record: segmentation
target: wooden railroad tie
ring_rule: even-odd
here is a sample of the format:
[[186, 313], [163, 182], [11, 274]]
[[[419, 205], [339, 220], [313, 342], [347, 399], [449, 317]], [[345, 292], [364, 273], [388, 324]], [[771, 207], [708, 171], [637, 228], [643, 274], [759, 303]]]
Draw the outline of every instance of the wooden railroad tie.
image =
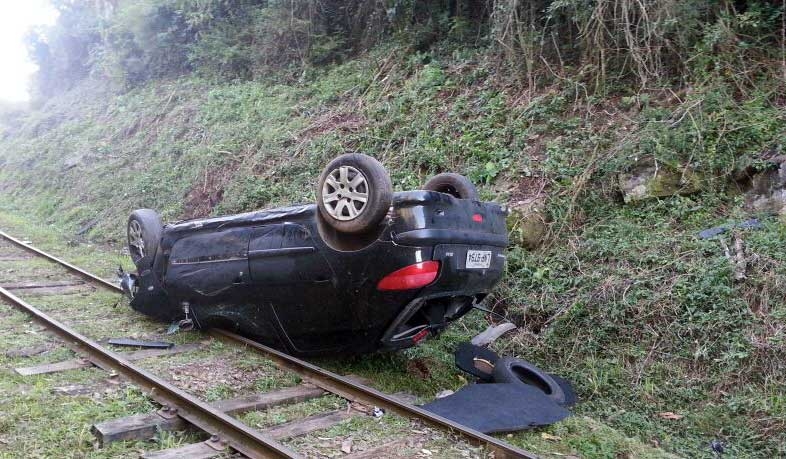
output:
[[94, 287], [80, 280], [73, 281], [48, 281], [40, 283], [36, 282], [21, 282], [2, 284], [2, 287], [10, 291], [17, 292], [21, 292], [28, 295], [38, 296], [49, 295], [59, 295], [72, 294], [95, 291]]
[[[329, 412], [317, 414], [306, 418], [289, 422], [261, 430], [265, 434], [277, 441], [300, 436], [316, 431], [332, 427], [349, 418], [358, 414], [353, 410], [337, 410]], [[187, 445], [180, 447], [146, 453], [141, 456], [146, 459], [173, 459], [177, 458], [206, 459], [215, 457], [224, 454], [225, 450], [217, 437], [213, 437], [204, 442]]]
[[[91, 430], [98, 440], [101, 447], [116, 441], [127, 440], [146, 440], [152, 438], [159, 431], [173, 431], [184, 430], [188, 427], [188, 423], [177, 415], [177, 410], [165, 408], [154, 412], [129, 416], [99, 423], [92, 425]], [[326, 394], [324, 390], [308, 384], [305, 384], [265, 393], [218, 401], [211, 403], [214, 408], [231, 415], [241, 414], [246, 412], [266, 409], [271, 407], [296, 403], [320, 397]]]
[[[30, 376], [91, 367], [93, 365], [88, 359], [80, 358], [75, 358], [59, 362], [16, 368], [13, 370], [19, 374], [25, 376]], [[202, 345], [198, 343], [193, 343], [189, 344], [180, 345], [167, 349], [145, 349], [133, 352], [120, 354], [129, 361], [134, 361], [154, 357], [172, 355], [199, 349]]]

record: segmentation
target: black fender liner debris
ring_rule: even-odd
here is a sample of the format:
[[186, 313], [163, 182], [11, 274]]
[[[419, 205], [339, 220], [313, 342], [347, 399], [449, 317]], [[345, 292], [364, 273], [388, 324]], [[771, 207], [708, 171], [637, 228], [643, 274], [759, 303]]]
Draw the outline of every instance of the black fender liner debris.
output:
[[562, 388], [554, 378], [534, 365], [526, 361], [512, 357], [502, 357], [495, 363], [493, 374], [493, 378], [496, 383], [508, 383], [528, 385], [536, 387], [542, 391], [544, 395], [555, 401], [556, 403], [564, 406], [566, 402], [566, 396]]
[[736, 228], [739, 229], [760, 229], [764, 226], [758, 219], [754, 218], [739, 223], [719, 226], [703, 230], [697, 234], [700, 239], [708, 239]]
[[[501, 357], [493, 351], [484, 347], [474, 345], [469, 342], [464, 342], [459, 344], [455, 353], [455, 363], [458, 368], [467, 373], [476, 377], [482, 382], [504, 382], [494, 380], [494, 368]], [[577, 402], [577, 396], [571, 383], [567, 380], [555, 374], [547, 373], [559, 386], [564, 394], [564, 400], [561, 404], [567, 407], [574, 406]]]
[[570, 416], [571, 412], [556, 403], [536, 387], [524, 384], [506, 383], [489, 383], [487, 384], [474, 384], [465, 387], [453, 394], [436, 400], [421, 407], [431, 412], [484, 433], [494, 433], [511, 432], [529, 429], [539, 426], [550, 425]]
[[492, 381], [494, 365], [500, 357], [492, 350], [466, 342], [459, 344], [455, 353], [455, 363], [457, 367], [463, 371], [479, 378], [480, 380], [488, 382]]

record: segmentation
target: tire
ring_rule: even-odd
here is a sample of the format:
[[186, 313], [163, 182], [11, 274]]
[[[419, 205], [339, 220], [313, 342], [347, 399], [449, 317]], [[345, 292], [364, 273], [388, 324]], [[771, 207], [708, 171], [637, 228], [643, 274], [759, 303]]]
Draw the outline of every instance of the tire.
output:
[[366, 232], [375, 228], [387, 214], [391, 206], [393, 193], [391, 181], [388, 172], [381, 163], [372, 157], [361, 154], [345, 154], [334, 159], [326, 167], [322, 173], [317, 184], [317, 203], [321, 217], [334, 229], [343, 233], [357, 234]]
[[523, 360], [510, 357], [502, 357], [496, 362], [493, 372], [493, 378], [495, 383], [506, 383], [525, 384], [536, 387], [542, 391], [555, 402], [560, 405], [565, 406], [568, 402], [565, 392], [557, 381], [548, 374], [539, 369], [532, 364]]
[[469, 179], [459, 174], [451, 173], [441, 173], [428, 180], [424, 186], [424, 190], [441, 192], [460, 199], [467, 199], [477, 201], [479, 197], [477, 190]]
[[159, 245], [163, 230], [163, 224], [161, 218], [154, 210], [148, 209], [138, 209], [131, 214], [128, 220], [127, 229], [127, 233], [129, 253], [133, 261], [139, 270], [152, 266], [152, 262]]

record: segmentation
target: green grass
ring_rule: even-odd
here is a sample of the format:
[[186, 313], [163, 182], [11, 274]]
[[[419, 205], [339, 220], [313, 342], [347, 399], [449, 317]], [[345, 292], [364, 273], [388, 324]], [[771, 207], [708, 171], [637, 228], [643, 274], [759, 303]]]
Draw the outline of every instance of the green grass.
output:
[[[5, 452], [9, 457], [48, 456], [58, 449], [89, 457], [132, 457], [136, 451], [172, 447], [195, 440], [192, 436], [162, 434], [155, 445], [143, 442], [116, 443], [109, 449], [92, 451], [92, 436], [85, 434], [93, 422], [152, 410], [152, 404], [130, 387], [95, 396], [77, 397], [79, 404], [71, 402], [74, 398], [52, 394], [52, 388], [72, 384], [100, 387], [106, 373], [92, 369], [38, 376], [32, 380], [11, 374], [12, 367], [55, 362], [73, 357], [72, 353], [61, 346], [27, 316], [6, 306], [0, 306], [0, 348], [15, 348], [51, 343], [53, 350], [38, 356], [0, 361], [0, 405], [17, 420], [25, 418], [25, 424], [8, 423], [5, 431], [0, 428], [0, 438], [10, 440]], [[203, 351], [140, 361], [140, 366], [171, 379], [180, 369], [221, 367], [217, 380], [235, 372], [254, 379], [241, 387], [231, 382], [194, 383], [195, 378], [179, 379], [193, 392], [208, 401], [250, 393], [268, 391], [297, 384], [300, 379], [275, 367], [271, 362], [254, 353], [234, 348], [196, 332], [161, 336], [166, 325], [151, 321], [130, 310], [124, 300], [116, 307], [117, 295], [97, 291], [87, 296], [58, 296], [35, 300], [35, 305], [93, 338], [134, 335], [154, 339], [164, 339], [178, 343], [203, 342], [206, 346]], [[477, 315], [470, 315], [443, 334], [441, 338], [402, 353], [372, 355], [347, 361], [325, 359], [315, 362], [342, 374], [356, 374], [370, 379], [375, 387], [390, 393], [405, 391], [418, 395], [422, 402], [432, 400], [435, 393], [445, 388], [457, 389], [468, 382], [452, 365], [452, 347], [483, 328], [483, 319]], [[415, 454], [425, 447], [436, 457], [452, 457], [469, 452], [471, 457], [480, 457], [481, 452], [458, 440], [438, 431], [415, 425], [389, 413], [380, 421], [365, 417], [348, 420], [330, 429], [287, 441], [300, 450], [326, 453], [340, 447], [341, 440], [351, 436], [356, 446], [365, 449], [399, 438], [404, 438], [414, 445], [403, 450]], [[654, 449], [597, 420], [578, 416], [551, 428], [503, 438], [547, 457], [559, 457], [550, 453], [590, 451], [594, 448], [630, 452], [637, 457], [669, 457], [665, 452]], [[316, 413], [346, 408], [346, 401], [330, 396], [300, 404], [249, 413], [241, 417], [245, 422], [263, 428]], [[0, 224], [5, 230], [19, 235], [36, 234], [51, 252], [69, 260], [73, 257], [100, 258], [113, 253], [104, 246], [58, 245], [56, 234], [46, 237], [35, 229], [35, 223], [26, 223], [0, 210]], [[410, 361], [423, 361], [429, 372], [427, 376], [416, 376], [407, 370]], [[49, 403], [60, 403], [60, 410], [50, 419], [45, 407]], [[561, 436], [559, 441], [543, 440], [541, 433], [553, 430]], [[57, 436], [74, 425], [79, 431], [79, 437]], [[13, 391], [28, 386], [37, 388], [35, 395], [17, 394]], [[31, 259], [30, 263], [42, 270], [39, 259]], [[321, 447], [326, 438], [337, 444]], [[105, 397], [111, 397], [116, 406], [109, 407]], [[32, 440], [24, 445], [19, 444], [27, 436]], [[125, 398], [136, 396], [134, 404]]]
[[[432, 174], [446, 170], [466, 174], [480, 186], [481, 196], [517, 207], [526, 199], [544, 198], [545, 244], [533, 250], [515, 243], [510, 249], [507, 277], [486, 305], [506, 315], [521, 328], [494, 345], [499, 352], [519, 356], [573, 380], [582, 402], [566, 426], [513, 435], [512, 442], [546, 452], [553, 445], [539, 434], [562, 431], [557, 451], [575, 451], [587, 457], [612, 457], [618, 452], [645, 457], [644, 445], [657, 444], [661, 451], [689, 457], [713, 457], [707, 445], [717, 438], [737, 457], [776, 457], [785, 455], [786, 339], [782, 331], [786, 313], [785, 227], [778, 218], [760, 214], [765, 228], [740, 232], [750, 259], [747, 279], [735, 283], [721, 240], [731, 247], [730, 234], [706, 241], [695, 237], [700, 230], [752, 216], [727, 176], [739, 164], [763, 163], [766, 151], [781, 152], [786, 136], [786, 113], [765, 86], [739, 95], [725, 82], [708, 78], [677, 102], [666, 88], [635, 93], [623, 88], [605, 98], [576, 93], [576, 87], [566, 82], [523, 94], [520, 85], [500, 77], [483, 51], [441, 49], [405, 55], [385, 46], [336, 66], [316, 68], [298, 81], [213, 82], [192, 77], [156, 82], [119, 94], [97, 93], [85, 83], [34, 112], [1, 142], [0, 196], [3, 228], [14, 229], [43, 248], [54, 249], [76, 263], [109, 278], [118, 265], [130, 266], [122, 245], [126, 217], [133, 208], [154, 207], [169, 221], [197, 215], [231, 213], [313, 200], [314, 180], [330, 158], [345, 151], [363, 151], [378, 157], [389, 168], [396, 190], [417, 188]], [[321, 363], [335, 370], [370, 377], [385, 391], [407, 390], [425, 401], [444, 388], [456, 389], [467, 383], [452, 365], [452, 346], [483, 329], [487, 321], [475, 311], [440, 338], [408, 352]], [[632, 167], [639, 158], [652, 158], [669, 167], [690, 163], [702, 179], [700, 193], [623, 205], [616, 190], [617, 174]], [[429, 370], [423, 379], [409, 368], [416, 361]], [[683, 416], [680, 420], [663, 419], [658, 414], [669, 410]], [[136, 324], [118, 317], [117, 325], [131, 332]], [[36, 275], [34, 263], [18, 274]], [[80, 158], [72, 169], [66, 167], [69, 158]], [[382, 65], [392, 53], [396, 65]]]

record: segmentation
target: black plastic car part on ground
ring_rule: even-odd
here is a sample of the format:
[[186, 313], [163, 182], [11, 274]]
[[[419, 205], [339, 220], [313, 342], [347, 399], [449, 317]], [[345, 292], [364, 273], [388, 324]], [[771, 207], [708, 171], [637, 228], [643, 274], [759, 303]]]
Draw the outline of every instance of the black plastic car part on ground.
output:
[[467, 342], [459, 344], [455, 353], [455, 362], [459, 368], [478, 378], [478, 384], [471, 384], [454, 393], [425, 404], [423, 408], [441, 416], [485, 433], [512, 432], [552, 424], [570, 415], [568, 408], [577, 402], [576, 394], [570, 382], [558, 376], [547, 373], [529, 362], [512, 357], [501, 357], [492, 350]]
[[569, 407], [577, 404], [577, 396], [571, 383], [558, 375], [547, 373], [527, 361], [511, 357], [501, 357], [489, 349], [466, 342], [458, 345], [455, 354], [455, 363], [458, 368], [476, 377], [483, 383], [520, 384], [532, 386], [540, 391], [543, 396], [564, 407]]
[[492, 433], [513, 432], [553, 424], [571, 415], [570, 411], [547, 397], [537, 388], [528, 384], [505, 383], [487, 383], [485, 384], [471, 384], [446, 397], [437, 399], [423, 406], [423, 408], [453, 421], [484, 433]]
[[149, 263], [137, 263], [138, 271], [134, 276], [132, 308], [165, 321], [192, 320], [197, 327], [219, 327], [234, 330], [295, 355], [352, 354], [409, 347], [438, 332], [470, 310], [474, 303], [482, 300], [503, 276], [507, 238], [504, 209], [497, 204], [458, 198], [432, 190], [394, 193], [388, 213], [372, 228], [360, 234], [339, 231], [313, 204], [221, 217], [195, 220], [164, 226], [155, 254], [144, 254]]

